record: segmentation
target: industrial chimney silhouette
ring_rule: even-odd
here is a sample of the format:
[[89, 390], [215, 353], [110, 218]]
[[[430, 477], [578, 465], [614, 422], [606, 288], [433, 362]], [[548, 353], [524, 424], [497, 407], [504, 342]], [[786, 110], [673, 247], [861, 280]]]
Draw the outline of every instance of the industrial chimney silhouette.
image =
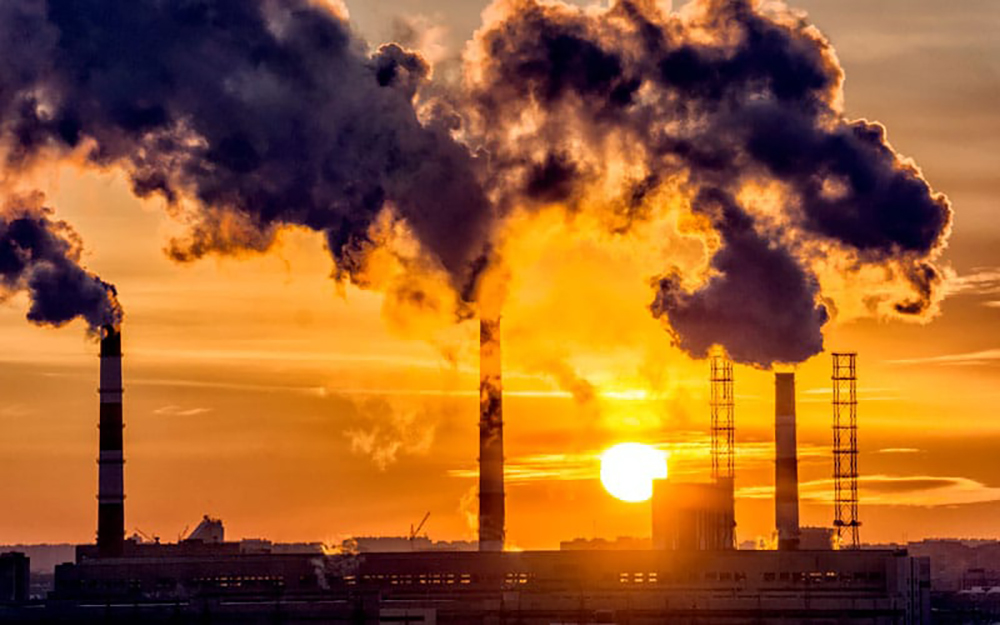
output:
[[779, 550], [796, 550], [799, 545], [798, 478], [797, 465], [795, 378], [795, 373], [775, 373], [775, 517]]
[[502, 401], [502, 365], [500, 331], [500, 316], [482, 315], [480, 322], [480, 421], [479, 484], [479, 551], [503, 551], [505, 536], [505, 512]]
[[123, 397], [121, 338], [120, 329], [106, 325], [102, 330], [102, 337], [100, 345], [100, 429], [98, 516], [97, 546], [99, 557], [119, 557], [123, 554], [124, 540], [123, 425], [122, 395]]

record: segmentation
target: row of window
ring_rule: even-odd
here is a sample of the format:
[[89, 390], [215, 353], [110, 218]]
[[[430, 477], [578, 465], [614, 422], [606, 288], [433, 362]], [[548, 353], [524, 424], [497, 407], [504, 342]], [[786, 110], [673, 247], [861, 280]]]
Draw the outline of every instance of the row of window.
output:
[[251, 575], [247, 575], [243, 576], [237, 575], [235, 576], [223, 576], [201, 577], [192, 580], [193, 584], [203, 588], [242, 588], [265, 587], [282, 587], [286, 584], [283, 576]]
[[[617, 577], [619, 584], [672, 584], [715, 582], [745, 582], [748, 577], [746, 572], [738, 571], [711, 572], [694, 572], [683, 573], [647, 572], [620, 572]], [[761, 576], [762, 582], [774, 582], [804, 584], [881, 582], [884, 578], [883, 572], [857, 572], [849, 573], [833, 571], [809, 571], [803, 572], [786, 571], [782, 572], [764, 572]], [[367, 574], [360, 577], [362, 582], [387, 582], [391, 585], [434, 585], [471, 584], [473, 580], [472, 574], [435, 573], [431, 574]], [[522, 572], [507, 572], [504, 578], [504, 585], [510, 587], [525, 585], [537, 577], [533, 574]], [[357, 576], [344, 576], [344, 582], [349, 585], [355, 585], [358, 581]]]
[[[619, 582], [632, 584], [677, 583], [691, 582], [695, 583], [703, 581], [712, 582], [739, 582], [746, 581], [748, 575], [744, 572], [727, 572], [706, 572], [702, 573], [690, 572], [686, 574], [624, 572], [619, 574]], [[787, 571], [783, 572], [764, 572], [760, 579], [765, 582], [805, 583], [860, 582], [881, 581], [885, 578], [882, 572], [858, 572], [848, 573], [833, 571], [812, 571], [802, 572]]]
[[[465, 573], [458, 574], [450, 573], [433, 573], [429, 574], [366, 574], [361, 576], [361, 582], [387, 582], [391, 585], [437, 585], [470, 584], [472, 580], [471, 574]], [[349, 575], [342, 578], [347, 585], [356, 585], [358, 581], [358, 576]]]

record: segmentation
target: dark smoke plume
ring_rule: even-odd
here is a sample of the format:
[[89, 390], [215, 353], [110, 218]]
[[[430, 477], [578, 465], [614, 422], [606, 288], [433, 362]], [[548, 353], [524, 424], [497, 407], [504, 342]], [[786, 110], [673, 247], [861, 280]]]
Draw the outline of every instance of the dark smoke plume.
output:
[[773, 246], [755, 230], [752, 219], [725, 194], [703, 191], [694, 201], [694, 210], [709, 217], [722, 237], [723, 244], [712, 260], [712, 268], [716, 273], [703, 288], [691, 293], [685, 291], [676, 275], [659, 279], [657, 295], [651, 309], [656, 316], [668, 315], [679, 346], [698, 357], [706, 357], [713, 345], [724, 344], [730, 357], [743, 363], [800, 362], [822, 350], [823, 340], [821, 329], [827, 320], [827, 310], [817, 302], [819, 284], [786, 249]]
[[[760, 9], [750, 0], [695, 0], [676, 13], [663, 12], [653, 0], [619, 0], [603, 11], [534, 0], [498, 0], [469, 50], [463, 89], [429, 84], [431, 68], [420, 56], [393, 43], [370, 52], [342, 17], [310, 0], [9, 0], [0, 4], [0, 139], [11, 172], [58, 154], [80, 153], [95, 166], [125, 168], [137, 196], [163, 196], [193, 221], [190, 234], [169, 249], [176, 259], [269, 248], [282, 226], [303, 226], [324, 234], [339, 274], [359, 281], [374, 224], [387, 209], [402, 220], [459, 293], [470, 300], [490, 249], [502, 249], [494, 222], [516, 209], [558, 204], [574, 212], [614, 184], [620, 189], [606, 208], [619, 235], [645, 226], [664, 190], [681, 189], [697, 219], [705, 223], [713, 256], [706, 276], [682, 276], [667, 266], [651, 310], [669, 324], [680, 345], [696, 355], [719, 343], [741, 361], [766, 366], [785, 360], [802, 360], [821, 350], [829, 298], [822, 291], [824, 266], [858, 277], [864, 269], [882, 268], [898, 294], [869, 297], [875, 312], [922, 319], [935, 312], [943, 272], [934, 264], [946, 242], [953, 214], [945, 197], [934, 193], [917, 168], [894, 153], [880, 124], [845, 118], [841, 109], [843, 75], [830, 44], [800, 17], [780, 8]], [[781, 198], [776, 209], [765, 209], [746, 198], [753, 188], [766, 188]], [[610, 163], [630, 166], [612, 176]]]
[[28, 165], [44, 154], [82, 149], [94, 165], [126, 167], [137, 196], [161, 195], [171, 202], [193, 199], [197, 207], [190, 237], [171, 246], [171, 255], [183, 261], [211, 253], [267, 249], [281, 226], [300, 225], [323, 233], [340, 271], [350, 272], [352, 262], [344, 257], [365, 240], [369, 227], [382, 208], [393, 207], [458, 286], [464, 283], [484, 241], [488, 212], [469, 151], [451, 138], [453, 119], [443, 114], [420, 121], [413, 101], [417, 90], [428, 78], [429, 67], [419, 56], [391, 43], [370, 54], [341, 17], [308, 0], [131, 0], [11, 0], [0, 4], [0, 119], [10, 167]]
[[[681, 347], [699, 356], [718, 343], [739, 361], [764, 366], [783, 361], [799, 362], [822, 350], [822, 329], [828, 318], [820, 293], [820, 263], [830, 259], [846, 259], [844, 272], [883, 266], [905, 293], [887, 305], [897, 316], [926, 316], [940, 297], [941, 272], [932, 264], [945, 245], [953, 214], [946, 198], [933, 192], [918, 170], [893, 151], [880, 124], [845, 119], [840, 108], [843, 74], [829, 43], [800, 17], [776, 8], [766, 15], [749, 0], [702, 0], [668, 15], [646, 0], [621, 0], [602, 12], [531, 0], [509, 0], [493, 7], [494, 22], [479, 32], [469, 96], [490, 156], [508, 170], [495, 179], [495, 193], [505, 205], [526, 205], [536, 196], [571, 197], [608, 161], [621, 158], [643, 170], [625, 183], [614, 211], [627, 222], [622, 232], [643, 226], [646, 199], [661, 185], [677, 184], [689, 194], [693, 214], [707, 217], [720, 243], [711, 261], [710, 274], [693, 293], [673, 270], [659, 281], [652, 312], [668, 321]], [[768, 212], [745, 203], [741, 192], [755, 185], [780, 192], [779, 209]], [[530, 122], [532, 133], [509, 132]]]
[[52, 220], [52, 211], [39, 205], [37, 198], [23, 198], [9, 203], [0, 212], [0, 300], [22, 290], [28, 293], [31, 303], [27, 318], [37, 324], [60, 326], [78, 317], [85, 319], [94, 334], [107, 325], [118, 327], [122, 320], [122, 311], [117, 301], [115, 287], [80, 267], [81, 249], [79, 237], [65, 222]]

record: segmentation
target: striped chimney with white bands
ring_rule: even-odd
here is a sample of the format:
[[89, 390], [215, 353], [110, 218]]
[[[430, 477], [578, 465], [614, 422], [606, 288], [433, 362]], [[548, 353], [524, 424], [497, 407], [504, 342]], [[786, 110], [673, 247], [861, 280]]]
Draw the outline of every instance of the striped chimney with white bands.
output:
[[102, 331], [100, 362], [100, 437], [98, 511], [98, 529], [97, 536], [98, 554], [102, 557], [119, 557], [123, 554], [124, 542], [123, 410], [122, 405], [123, 394], [122, 373], [121, 336], [120, 330], [107, 325]]

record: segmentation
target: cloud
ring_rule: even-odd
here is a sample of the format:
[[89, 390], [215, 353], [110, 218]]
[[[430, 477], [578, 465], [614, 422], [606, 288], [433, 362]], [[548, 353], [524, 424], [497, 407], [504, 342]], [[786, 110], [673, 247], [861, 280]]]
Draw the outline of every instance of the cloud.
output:
[[[889, 387], [863, 387], [857, 389], [858, 396], [865, 401], [898, 401], [901, 397], [901, 389]], [[807, 389], [800, 392], [800, 403], [829, 403], [832, 399], [832, 388], [817, 388], [815, 389]]]
[[[952, 213], [948, 199], [933, 190], [916, 165], [894, 151], [881, 124], [843, 116], [843, 73], [829, 42], [801, 17], [769, 3], [766, 9], [748, 0], [703, 0], [672, 13], [652, 2], [615, 2], [604, 8], [583, 9], [559, 2], [503, 0], [493, 3], [467, 52], [472, 124], [497, 168], [491, 190], [502, 210], [563, 206], [572, 217], [595, 210], [620, 237], [643, 229], [671, 203], [687, 218], [678, 230], [703, 243], [703, 264], [692, 268], [667, 254], [654, 277], [651, 313], [665, 323], [677, 345], [697, 358], [721, 344], [735, 361], [769, 368], [776, 362], [799, 362], [823, 350], [823, 328], [847, 300], [859, 300], [868, 315], [924, 321], [937, 313], [943, 272], [936, 264], [950, 232]], [[825, 288], [830, 273], [854, 283], [860, 274], [878, 274], [879, 291]]]
[[33, 323], [58, 327], [78, 318], [84, 318], [95, 335], [105, 325], [119, 326], [123, 315], [115, 287], [83, 268], [81, 264], [83, 253], [80, 237], [67, 223], [54, 219], [52, 209], [43, 205], [43, 197], [40, 193], [11, 197], [0, 209], [0, 302], [19, 292], [27, 292], [31, 303], [26, 317]]
[[344, 434], [349, 440], [352, 453], [368, 457], [381, 472], [405, 455], [424, 455], [428, 453], [434, 441], [437, 428], [441, 419], [441, 406], [433, 410], [430, 406], [416, 405], [392, 401], [383, 397], [373, 397], [353, 402], [355, 412]]
[[405, 217], [427, 255], [461, 287], [486, 246], [489, 216], [488, 201], [478, 179], [474, 154], [452, 136], [459, 119], [440, 110], [422, 116], [417, 107], [418, 91], [428, 83], [430, 68], [425, 58], [394, 43], [372, 48], [358, 37], [339, 1], [297, 0], [183, 3], [135, 0], [125, 3], [84, 2], [71, 4], [13, 0], [0, 4], [0, 121], [0, 141], [11, 173], [61, 157], [126, 172], [136, 197], [163, 197], [190, 228], [186, 235], [172, 242], [167, 252], [178, 262], [209, 255], [264, 252], [272, 246], [280, 229], [296, 225], [323, 234], [339, 277], [349, 278], [360, 265], [357, 253], [368, 241], [368, 230], [386, 209]]
[[[506, 461], [504, 467], [505, 481], [511, 484], [544, 481], [573, 481], [597, 479], [599, 475], [599, 452], [585, 452], [581, 453], [538, 454], [511, 458]], [[450, 469], [448, 473], [451, 477], [467, 478], [477, 478], [478, 468]]]
[[[531, 454], [506, 458], [505, 466], [505, 479], [512, 483], [599, 480], [600, 460], [603, 449], [590, 449], [572, 452]], [[711, 445], [709, 436], [702, 432], [676, 432], [670, 442], [652, 443], [654, 447], [668, 453], [668, 471], [670, 476], [698, 481], [708, 472]], [[774, 442], [738, 442], [736, 448], [736, 459], [738, 470], [748, 470], [772, 465], [774, 457]], [[799, 463], [827, 461], [830, 453], [829, 447], [802, 443], [799, 447]], [[472, 479], [478, 477], [478, 469], [474, 466], [448, 470], [448, 475], [459, 478]]]
[[879, 450], [875, 453], [886, 454], [912, 454], [921, 453], [923, 450], [916, 448], [884, 448]]
[[153, 414], [160, 416], [169, 416], [188, 417], [197, 416], [211, 412], [213, 408], [202, 407], [188, 408], [184, 408], [174, 405], [167, 405], [154, 410]]
[[[939, 506], [1000, 501], [1000, 488], [992, 487], [975, 480], [963, 477], [870, 475], [859, 477], [859, 500], [862, 505]], [[801, 500], [815, 503], [832, 504], [834, 500], [833, 479], [824, 479], [800, 483], [799, 490]], [[736, 497], [748, 499], [772, 499], [775, 491], [770, 485], [739, 488]]]
[[[120, 3], [11, 0], [0, 4], [0, 139], [10, 173], [62, 158], [127, 174], [136, 198], [161, 197], [188, 229], [167, 247], [175, 261], [268, 251], [285, 228], [303, 228], [323, 235], [337, 278], [382, 291], [397, 313], [387, 318], [417, 334], [433, 333], [441, 319], [467, 318], [478, 279], [504, 246], [501, 234], [513, 215], [556, 207], [568, 223], [587, 205], [599, 213], [605, 233], [620, 237], [649, 227], [666, 204], [687, 218], [673, 233], [702, 245], [704, 262], [693, 268], [672, 253], [644, 276], [644, 300], [630, 303], [665, 324], [678, 346], [698, 358], [721, 343], [736, 361], [762, 366], [803, 360], [823, 350], [823, 330], [838, 308], [821, 274], [857, 275], [864, 268], [878, 272], [886, 288], [868, 296], [877, 315], [924, 320], [936, 313], [943, 272], [935, 265], [950, 232], [952, 213], [948, 199], [934, 191], [914, 163], [894, 152], [882, 125], [843, 115], [843, 72], [828, 40], [799, 13], [749, 0], [698, 0], [673, 13], [662, 3], [630, 0], [587, 9], [559, 1], [498, 0], [484, 13], [486, 21], [466, 48], [461, 79], [433, 81], [430, 58], [443, 54], [442, 31], [422, 17], [396, 23], [397, 42], [375, 47], [360, 39], [340, 0], [256, 0], [184, 3], [141, 0]], [[403, 253], [379, 228], [404, 222], [411, 253]], [[592, 396], [588, 380], [565, 370], [557, 372], [579, 399]], [[380, 255], [393, 271], [373, 277], [372, 258]], [[774, 193], [768, 208], [753, 198], [759, 188]]]
[[989, 349], [973, 352], [905, 359], [887, 360], [887, 364], [900, 365], [931, 365], [960, 366], [978, 366], [991, 365], [1000, 359], [1000, 349]]
[[[945, 293], [947, 297], [968, 296], [1000, 295], [1000, 267], [977, 267], [970, 274], [950, 276], [945, 283]], [[987, 302], [983, 305], [992, 306], [997, 302]]]

